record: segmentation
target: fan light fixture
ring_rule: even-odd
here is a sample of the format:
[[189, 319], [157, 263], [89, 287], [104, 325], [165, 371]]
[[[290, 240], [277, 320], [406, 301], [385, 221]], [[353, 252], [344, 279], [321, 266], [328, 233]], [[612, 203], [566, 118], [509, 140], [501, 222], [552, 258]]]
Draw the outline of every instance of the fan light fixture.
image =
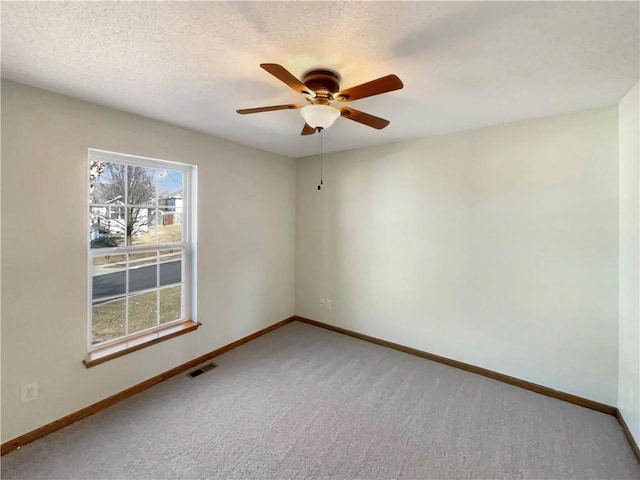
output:
[[330, 127], [341, 114], [340, 110], [329, 105], [315, 104], [308, 105], [300, 109], [300, 113], [308, 125], [315, 129], [319, 128], [324, 129]]

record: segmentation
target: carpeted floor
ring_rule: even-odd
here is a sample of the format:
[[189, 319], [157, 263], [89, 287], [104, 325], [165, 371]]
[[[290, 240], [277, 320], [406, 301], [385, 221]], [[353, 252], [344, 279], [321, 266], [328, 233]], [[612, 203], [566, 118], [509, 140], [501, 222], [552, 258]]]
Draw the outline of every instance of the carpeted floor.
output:
[[213, 478], [236, 479], [394, 479], [398, 478], [433, 479], [639, 479], [640, 468], [615, 418], [462, 371], [311, 326], [296, 321], [213, 360], [220, 366], [194, 379], [182, 374], [104, 411], [2, 457], [2, 479], [135, 479], [196, 479]]

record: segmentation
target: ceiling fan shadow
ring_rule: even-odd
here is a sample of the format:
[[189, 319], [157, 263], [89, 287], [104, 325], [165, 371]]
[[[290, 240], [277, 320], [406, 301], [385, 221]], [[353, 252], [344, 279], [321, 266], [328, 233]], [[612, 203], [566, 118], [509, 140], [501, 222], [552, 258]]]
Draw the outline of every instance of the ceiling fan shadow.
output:
[[[283, 96], [283, 89], [278, 85], [267, 80], [259, 80], [244, 78], [229, 78], [222, 81], [218, 80], [218, 83], [222, 85], [215, 88], [230, 92], [237, 90], [242, 92], [243, 99], [248, 101], [267, 100], [275, 99]], [[291, 98], [296, 98], [293, 94]]]
[[479, 2], [467, 4], [458, 11], [454, 11], [428, 23], [418, 30], [412, 31], [391, 46], [391, 50], [396, 57], [407, 57], [421, 54], [427, 49], [435, 49], [444, 46], [459, 39], [467, 38], [479, 32], [494, 28], [510, 17], [523, 14], [531, 8], [535, 7], [537, 2]]

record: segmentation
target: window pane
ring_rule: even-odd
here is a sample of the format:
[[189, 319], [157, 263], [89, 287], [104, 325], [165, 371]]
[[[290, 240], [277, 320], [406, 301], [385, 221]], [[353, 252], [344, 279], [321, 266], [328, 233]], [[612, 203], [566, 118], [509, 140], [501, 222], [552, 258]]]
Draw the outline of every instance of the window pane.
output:
[[182, 281], [182, 249], [173, 249], [169, 250], [164, 250], [160, 251], [160, 286], [164, 286], [183, 282]]
[[153, 291], [128, 297], [129, 305], [129, 329], [128, 333], [133, 333], [157, 325], [157, 291]]
[[162, 244], [173, 243], [180, 243], [182, 240], [182, 207], [159, 207], [158, 224], [158, 243]]
[[92, 248], [118, 247], [124, 245], [124, 207], [119, 207], [110, 206], [108, 207], [90, 207], [90, 244]]
[[124, 295], [126, 292], [126, 263], [124, 255], [106, 255], [93, 258], [92, 275], [92, 295], [94, 300], [117, 295]]
[[157, 173], [159, 190], [159, 204], [169, 205], [166, 201], [168, 199], [182, 199], [183, 189], [183, 174], [181, 171], [168, 169], [157, 169]]
[[125, 298], [112, 300], [101, 303], [94, 303], [92, 309], [92, 345], [96, 345], [100, 343], [120, 337], [125, 336], [125, 319], [126, 311]]
[[190, 194], [191, 166], [182, 165], [108, 152], [89, 151], [90, 259], [91, 263], [90, 282], [92, 288], [91, 337], [93, 346], [120, 340], [155, 326], [184, 318], [188, 299], [184, 294], [193, 291], [182, 271], [188, 271], [190, 259], [184, 252], [192, 247], [184, 242], [190, 239], [189, 231], [183, 230], [184, 220], [189, 218], [190, 212], [184, 210], [183, 198]]
[[109, 204], [117, 203], [121, 204], [125, 204], [125, 184], [126, 174], [124, 165], [101, 161], [92, 161], [90, 167], [90, 174], [89, 178], [90, 188], [90, 203]]
[[156, 169], [144, 167], [132, 166], [127, 166], [127, 172], [128, 176], [127, 181], [127, 198], [126, 203], [129, 205], [154, 205], [157, 203], [156, 186]]
[[180, 319], [181, 317], [181, 296], [182, 286], [175, 286], [160, 290], [160, 323], [164, 323]]
[[156, 207], [128, 207], [127, 231], [129, 235], [128, 241], [128, 245], [143, 245], [156, 243]]
[[145, 252], [129, 254], [129, 293], [133, 293], [139, 291], [157, 287], [157, 250], [150, 252]]

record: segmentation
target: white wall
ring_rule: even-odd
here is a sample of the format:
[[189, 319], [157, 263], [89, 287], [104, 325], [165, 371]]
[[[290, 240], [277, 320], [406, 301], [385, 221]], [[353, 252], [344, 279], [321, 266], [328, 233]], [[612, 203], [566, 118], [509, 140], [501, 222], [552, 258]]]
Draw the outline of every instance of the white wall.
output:
[[619, 104], [620, 211], [619, 286], [619, 374], [618, 407], [637, 443], [640, 444], [640, 143], [640, 122], [639, 117], [640, 81], [630, 91]]
[[[6, 441], [294, 314], [294, 268], [295, 164], [293, 160], [154, 121], [11, 82], [2, 81], [2, 442]], [[194, 164], [198, 166], [198, 319], [204, 325], [196, 331], [87, 370], [81, 363], [86, 354], [87, 324], [87, 151], [89, 147]], [[20, 404], [20, 384], [39, 381], [39, 400], [25, 404]]]
[[[490, 369], [611, 405], [617, 403], [618, 335], [618, 142], [616, 106], [583, 112], [324, 156], [325, 185], [321, 193], [316, 190], [320, 168], [317, 156], [298, 160], [296, 231], [296, 312], [300, 315]], [[331, 298], [333, 310], [319, 308], [319, 298]], [[331, 142], [328, 129], [324, 144]]]

